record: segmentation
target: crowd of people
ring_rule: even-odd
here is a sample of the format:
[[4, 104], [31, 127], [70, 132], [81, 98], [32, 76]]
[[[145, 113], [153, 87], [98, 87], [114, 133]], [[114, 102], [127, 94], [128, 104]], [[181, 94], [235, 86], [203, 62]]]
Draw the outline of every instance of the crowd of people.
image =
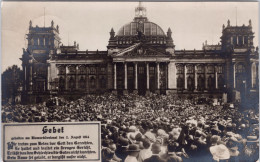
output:
[[229, 107], [225, 105], [219, 106], [214, 106], [211, 104], [200, 104], [197, 99], [184, 99], [169, 95], [163, 95], [151, 94], [147, 96], [141, 96], [134, 94], [130, 94], [119, 96], [112, 94], [105, 94], [103, 95], [89, 95], [75, 101], [68, 101], [56, 97], [51, 99], [46, 103], [34, 105], [6, 105], [2, 106], [2, 122], [66, 122], [89, 121], [101, 121], [102, 155], [102, 161], [107, 162], [119, 161], [126, 162], [159, 162], [163, 161], [167, 162], [190, 161], [206, 162], [215, 161], [222, 161], [235, 162], [237, 161], [254, 162], [259, 159], [259, 146], [258, 142], [259, 136], [258, 110], [250, 109], [240, 112], [237, 105]]

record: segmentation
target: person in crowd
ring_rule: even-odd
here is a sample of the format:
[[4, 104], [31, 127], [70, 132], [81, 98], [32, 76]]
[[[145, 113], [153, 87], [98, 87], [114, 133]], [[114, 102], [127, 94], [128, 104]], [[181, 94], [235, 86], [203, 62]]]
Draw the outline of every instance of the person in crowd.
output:
[[[244, 161], [253, 161], [259, 159], [259, 147], [258, 143], [259, 139], [259, 120], [258, 109], [249, 108], [245, 110], [239, 110], [238, 104], [233, 104], [232, 109], [228, 104], [221, 106], [216, 106], [210, 105], [210, 99], [204, 100], [209, 102], [202, 103], [198, 102], [198, 97], [182, 98], [182, 96], [150, 94], [146, 96], [140, 96], [136, 94], [128, 94], [119, 96], [109, 93], [101, 95], [88, 95], [73, 101], [69, 101], [55, 96], [45, 103], [26, 105], [2, 105], [2, 123], [41, 122], [69, 122], [92, 121], [101, 121], [102, 153], [102, 161], [117, 161], [136, 160], [141, 162], [153, 158], [158, 160], [171, 161], [190, 161], [207, 162], [214, 158], [215, 160]], [[134, 150], [133, 145], [138, 147], [138, 151], [130, 151]]]
[[127, 150], [128, 154], [128, 155], [125, 160], [125, 162], [138, 162], [137, 158], [140, 150], [138, 146], [139, 145], [131, 144], [130, 144]]
[[144, 160], [144, 162], [165, 162], [165, 160], [160, 157], [159, 154], [161, 151], [161, 145], [158, 143], [154, 143], [154, 145], [153, 143], [151, 147], [152, 155], [152, 156]]

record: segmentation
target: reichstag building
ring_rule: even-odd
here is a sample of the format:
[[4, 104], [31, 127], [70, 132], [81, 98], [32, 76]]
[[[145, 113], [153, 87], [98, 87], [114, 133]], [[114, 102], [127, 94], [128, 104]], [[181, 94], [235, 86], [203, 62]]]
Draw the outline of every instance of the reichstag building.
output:
[[52, 21], [50, 27], [45, 27], [33, 26], [31, 20], [29, 24], [29, 33], [27, 34], [28, 44], [28, 48], [23, 50], [23, 54], [21, 58], [24, 80], [22, 100], [27, 103], [35, 103], [44, 101], [51, 96], [60, 96], [73, 99], [88, 94], [101, 94], [107, 92], [115, 93], [121, 95], [128, 93], [136, 93], [140, 95], [146, 95], [150, 93], [169, 94], [182, 96], [193, 95], [204, 97], [222, 98], [223, 94], [227, 96], [227, 101], [233, 101], [243, 96], [257, 97], [258, 93], [258, 48], [255, 48], [253, 44], [254, 33], [252, 29], [251, 19], [246, 25], [240, 26], [231, 26], [229, 20], [222, 30], [221, 43], [214, 45], [208, 45], [206, 41], [201, 50], [175, 50], [174, 40], [170, 27], [166, 32], [157, 24], [149, 21], [146, 15], [146, 8], [140, 5], [135, 10], [135, 16], [132, 22], [123, 25], [119, 31], [115, 31], [111, 29], [107, 47], [107, 51], [80, 51], [79, 46], [75, 41], [73, 46], [66, 46], [62, 44], [59, 35], [59, 26]]

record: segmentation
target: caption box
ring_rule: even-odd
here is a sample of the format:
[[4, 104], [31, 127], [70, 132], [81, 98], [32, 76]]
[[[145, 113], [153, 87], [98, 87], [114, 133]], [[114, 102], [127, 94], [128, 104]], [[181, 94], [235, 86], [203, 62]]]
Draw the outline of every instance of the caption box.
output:
[[39, 123], [17, 124], [3, 124], [3, 149], [2, 156], [4, 161], [8, 162], [9, 161], [25, 161], [69, 161], [101, 161], [100, 154], [101, 143], [100, 122], [82, 122], [78, 123]]

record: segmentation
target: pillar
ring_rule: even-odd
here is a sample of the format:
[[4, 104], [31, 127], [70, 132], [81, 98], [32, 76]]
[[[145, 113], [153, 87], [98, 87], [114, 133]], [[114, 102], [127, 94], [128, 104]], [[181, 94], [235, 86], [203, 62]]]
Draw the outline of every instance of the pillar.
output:
[[172, 90], [177, 88], [176, 83], [177, 80], [176, 75], [176, 66], [174, 62], [169, 62], [167, 66], [168, 66], [168, 89], [172, 89]]
[[[76, 70], [75, 71], [77, 71], [75, 72], [75, 88], [77, 90], [79, 89], [79, 85], [78, 85], [79, 77], [78, 77], [78, 66], [77, 65], [75, 65], [76, 67], [75, 67]], [[98, 78], [97, 78], [97, 81], [98, 81]], [[97, 85], [98, 85], [98, 84]], [[97, 86], [98, 87], [98, 86]]]
[[30, 74], [29, 79], [30, 83], [29, 81], [30, 86], [28, 87], [30, 87], [30, 91], [34, 90], [33, 89], [32, 76], [33, 75], [32, 68], [32, 64], [30, 64]]
[[149, 63], [146, 63], [146, 71], [147, 85], [147, 90], [149, 90]]
[[257, 76], [256, 71], [256, 67], [255, 63], [252, 63], [251, 66], [251, 88], [255, 88], [256, 82], [256, 74]]
[[187, 68], [185, 64], [184, 67], [184, 89], [187, 89]]
[[234, 62], [233, 67], [233, 87], [235, 90], [236, 86], [236, 68], [235, 70], [236, 64]]
[[68, 90], [67, 78], [68, 74], [67, 76], [68, 72], [68, 65], [65, 65], [65, 75], [66, 73], [64, 80], [65, 78], [65, 89]]
[[116, 63], [114, 63], [114, 90], [118, 89], [117, 88], [117, 70]]
[[216, 66], [215, 69], [215, 89], [218, 89], [218, 66]]
[[159, 62], [156, 63], [157, 69], [157, 88], [159, 91], [160, 87], [160, 73]]
[[48, 77], [47, 85], [47, 89], [50, 90], [52, 89], [51, 84], [50, 86], [51, 82], [51, 73], [50, 64], [48, 64], [48, 74], [46, 75], [48, 75], [47, 79]]
[[197, 90], [197, 83], [198, 85], [197, 80], [197, 66], [196, 63], [194, 67], [195, 75], [194, 73], [195, 78], [194, 76], [195, 80], [195, 90]]
[[138, 88], [138, 78], [136, 77], [138, 77], [137, 73], [138, 71], [137, 67], [137, 63], [134, 63], [135, 67], [135, 90], [139, 89]]
[[205, 64], [204, 68], [205, 82], [205, 89], [209, 88], [208, 87], [207, 76], [207, 65]]
[[127, 63], [124, 64], [125, 75], [124, 82], [124, 87], [126, 91], [127, 89]]

